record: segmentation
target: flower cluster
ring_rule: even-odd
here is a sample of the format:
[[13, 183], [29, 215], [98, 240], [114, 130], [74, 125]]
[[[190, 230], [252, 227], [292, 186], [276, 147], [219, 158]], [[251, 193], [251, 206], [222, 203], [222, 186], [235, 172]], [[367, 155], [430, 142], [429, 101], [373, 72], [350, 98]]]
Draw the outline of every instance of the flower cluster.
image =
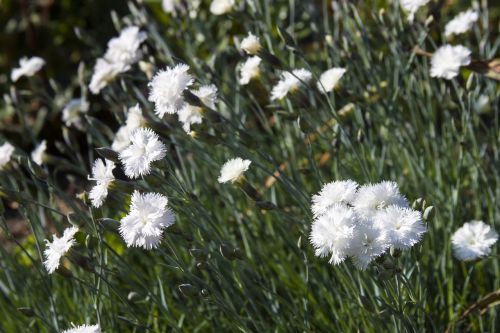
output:
[[310, 238], [317, 256], [322, 257], [329, 256], [331, 264], [338, 264], [350, 257], [357, 268], [364, 269], [376, 258], [382, 255], [391, 246], [397, 249], [406, 250], [418, 243], [425, 232], [426, 228], [422, 221], [421, 213], [408, 207], [407, 200], [402, 196], [396, 183], [388, 181], [360, 186], [352, 180], [336, 181], [324, 185], [320, 192], [313, 196], [311, 209], [314, 217]]

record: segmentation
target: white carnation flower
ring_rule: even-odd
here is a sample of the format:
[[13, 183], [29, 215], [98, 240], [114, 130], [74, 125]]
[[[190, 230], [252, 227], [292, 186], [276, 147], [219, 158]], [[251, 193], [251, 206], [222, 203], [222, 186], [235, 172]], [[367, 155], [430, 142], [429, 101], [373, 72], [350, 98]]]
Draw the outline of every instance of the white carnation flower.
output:
[[82, 120], [81, 115], [89, 111], [89, 104], [87, 100], [83, 97], [81, 98], [73, 99], [66, 104], [62, 112], [62, 118], [64, 122], [67, 127], [71, 127], [73, 126], [80, 130], [84, 129], [83, 128]]
[[249, 32], [248, 36], [243, 39], [241, 43], [241, 49], [243, 49], [246, 53], [251, 55], [255, 55], [260, 51], [262, 47], [261, 45], [258, 37]]
[[496, 231], [482, 221], [473, 221], [466, 223], [452, 235], [452, 243], [455, 257], [460, 260], [472, 260], [489, 255], [491, 252], [491, 247], [498, 241], [498, 235]]
[[431, 61], [431, 76], [434, 77], [444, 78], [449, 80], [457, 76], [459, 72], [461, 66], [467, 66], [471, 61], [471, 51], [467, 48], [461, 45], [453, 46], [449, 45], [445, 45], [436, 50], [432, 56]]
[[24, 57], [19, 60], [20, 67], [12, 70], [11, 75], [11, 81], [16, 82], [20, 77], [25, 76], [29, 77], [34, 75], [36, 73], [45, 65], [45, 61], [40, 57], [36, 57], [28, 58]]
[[162, 0], [162, 8], [164, 12], [172, 14], [176, 13], [177, 9], [181, 7], [181, 0]]
[[[179, 121], [183, 123], [183, 128], [186, 133], [190, 133], [191, 129], [190, 128], [192, 124], [198, 124], [202, 123], [202, 115], [203, 109], [199, 107], [188, 104], [185, 104], [183, 108], [178, 112]], [[212, 109], [215, 109], [215, 104], [217, 100], [217, 87], [214, 85], [207, 85], [201, 87], [197, 90], [191, 92], [199, 98], [204, 105]]]
[[259, 77], [260, 73], [260, 69], [259, 66], [261, 62], [261, 58], [258, 57], [258, 56], [254, 56], [249, 58], [241, 65], [240, 70], [240, 79], [239, 81], [240, 85], [246, 85], [253, 79]]
[[384, 253], [389, 248], [390, 244], [386, 234], [384, 231], [378, 228], [370, 221], [365, 220], [363, 223], [359, 223], [354, 232], [354, 236], [351, 242], [347, 254], [351, 256], [356, 267], [363, 270], [366, 269], [369, 263]]
[[112, 63], [102, 58], [98, 58], [96, 63], [89, 87], [90, 91], [94, 94], [99, 94], [99, 92], [116, 78], [119, 74], [128, 70], [129, 66], [125, 63], [117, 62]]
[[32, 152], [31, 154], [31, 158], [36, 164], [41, 165], [43, 164], [43, 158], [47, 147], [47, 143], [46, 140], [42, 140], [40, 144], [38, 144]]
[[303, 82], [307, 82], [311, 80], [312, 76], [311, 72], [305, 69], [296, 69], [291, 72], [283, 72], [281, 80], [278, 83], [271, 91], [271, 100], [275, 100], [284, 98], [289, 92], [293, 93], [299, 89]]
[[379, 183], [364, 185], [359, 188], [357, 195], [353, 202], [353, 206], [357, 212], [364, 216], [370, 216], [378, 210], [385, 208], [391, 205], [394, 205], [402, 207], [408, 207], [408, 203], [404, 196], [401, 195], [397, 183], [390, 181], [384, 181]]
[[448, 37], [454, 34], [460, 34], [466, 32], [472, 28], [473, 24], [477, 21], [479, 17], [479, 13], [471, 9], [460, 13], [449, 22], [447, 24], [445, 27], [445, 36]]
[[329, 92], [334, 90], [339, 81], [346, 71], [346, 69], [344, 68], [339, 68], [335, 67], [328, 70], [321, 74], [319, 81], [317, 84], [318, 89], [322, 92]]
[[140, 45], [146, 38], [146, 34], [140, 31], [138, 27], [134, 26], [123, 28], [118, 37], [112, 38], [108, 43], [108, 48], [104, 56], [104, 59], [113, 64], [117, 63], [121, 63], [127, 66], [136, 63], [142, 56], [142, 55], [139, 49]]
[[125, 174], [130, 178], [137, 178], [140, 176], [149, 174], [150, 172], [152, 162], [163, 159], [166, 154], [166, 147], [159, 139], [158, 135], [149, 129], [140, 128], [131, 133], [131, 145], [124, 150], [118, 155], [125, 168]]
[[251, 160], [244, 160], [238, 157], [227, 161], [222, 167], [220, 173], [218, 180], [219, 183], [234, 182], [238, 180], [242, 176], [245, 171], [247, 171], [251, 163]]
[[131, 133], [129, 129], [125, 126], [121, 126], [116, 133], [111, 146], [112, 150], [116, 151], [117, 152], [121, 152], [130, 145], [130, 139]]
[[329, 262], [333, 264], [338, 264], [345, 260], [353, 238], [355, 230], [355, 226], [358, 222], [358, 218], [353, 209], [341, 204], [334, 204], [322, 215], [317, 218], [313, 221], [312, 228], [310, 236], [310, 240], [315, 249], [316, 256], [323, 257], [330, 256]]
[[52, 243], [45, 239], [47, 246], [44, 252], [45, 260], [44, 265], [49, 273], [52, 274], [59, 266], [61, 257], [74, 245], [75, 241], [74, 237], [79, 228], [71, 227], [64, 230], [63, 235], [60, 239], [54, 234]]
[[385, 232], [391, 245], [398, 249], [404, 250], [410, 248], [419, 242], [426, 231], [426, 228], [422, 221], [422, 216], [420, 212], [414, 210], [393, 205], [377, 213], [374, 218], [374, 225]]
[[97, 324], [95, 325], [83, 325], [69, 329], [63, 331], [62, 333], [101, 333], [101, 330], [99, 325]]
[[413, 23], [414, 17], [419, 8], [426, 5], [430, 0], [401, 0], [401, 5], [404, 10], [408, 13], [408, 20]]
[[93, 206], [97, 208], [101, 206], [108, 193], [108, 188], [112, 181], [115, 179], [112, 171], [115, 167], [115, 165], [112, 161], [108, 160], [96, 159], [93, 165], [92, 170], [92, 176], [87, 179], [96, 181], [96, 185], [91, 189], [89, 196], [91, 200]]
[[121, 219], [121, 224], [119, 228], [120, 233], [124, 239], [128, 247], [142, 247], [146, 249], [156, 248], [161, 243], [163, 229], [167, 228], [174, 223], [175, 219], [174, 213], [168, 207], [168, 199], [163, 195], [156, 193], [151, 193], [141, 194], [136, 190], [132, 196], [130, 211], [128, 215]]
[[311, 209], [315, 218], [321, 215], [326, 213], [333, 205], [341, 203], [344, 204], [351, 204], [355, 198], [357, 193], [358, 184], [354, 181], [350, 180], [343, 181], [334, 181], [324, 185], [323, 186], [320, 192], [312, 197], [312, 204]]
[[184, 105], [184, 100], [183, 93], [194, 81], [193, 77], [189, 74], [188, 75], [189, 66], [184, 64], [179, 64], [174, 67], [169, 67], [156, 73], [152, 80], [148, 85], [150, 89], [148, 100], [155, 103], [155, 113], [161, 118], [167, 113], [172, 114], [178, 112]]
[[145, 125], [146, 121], [142, 114], [142, 110], [138, 103], [135, 106], [128, 109], [128, 111], [125, 125], [121, 126], [116, 133], [111, 147], [114, 151], [119, 152], [123, 151], [130, 143], [130, 137], [132, 132], [137, 129]]
[[233, 8], [235, 4], [235, 0], [213, 0], [210, 6], [210, 12], [215, 15], [221, 15], [230, 12]]
[[6, 166], [10, 161], [13, 154], [15, 150], [14, 146], [9, 143], [10, 142], [5, 142], [4, 144], [0, 146], [0, 170]]

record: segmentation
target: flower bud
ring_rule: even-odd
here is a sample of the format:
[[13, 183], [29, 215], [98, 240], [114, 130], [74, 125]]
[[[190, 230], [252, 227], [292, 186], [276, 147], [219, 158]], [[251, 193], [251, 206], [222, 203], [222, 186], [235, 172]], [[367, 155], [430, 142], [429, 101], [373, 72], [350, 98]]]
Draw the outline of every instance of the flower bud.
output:
[[192, 285], [190, 284], [182, 284], [178, 286], [179, 291], [185, 296], [193, 296], [198, 294], [198, 289]]
[[71, 212], [66, 215], [69, 223], [76, 227], [80, 227], [84, 225], [85, 223], [85, 222], [84, 218], [80, 215], [79, 215], [74, 212]]
[[195, 248], [191, 249], [190, 248], [189, 252], [191, 255], [193, 257], [198, 260], [204, 260], [207, 258], [207, 254], [206, 250], [202, 249], [198, 249]]
[[36, 315], [33, 310], [29, 307], [21, 307], [16, 309], [21, 312], [24, 316], [29, 317], [34, 317]]
[[415, 210], [419, 210], [421, 207], [423, 198], [419, 198], [415, 200], [412, 204], [412, 208]]
[[104, 227], [104, 228], [111, 231], [115, 231], [118, 230], [120, 223], [121, 222], [108, 218], [102, 218], [97, 221]]
[[111, 161], [118, 163], [120, 162], [119, 158], [119, 154], [115, 151], [109, 148], [105, 147], [100, 147], [102, 148], [95, 148], [95, 149], [100, 156]]
[[262, 45], [260, 43], [259, 38], [254, 35], [251, 33], [249, 33], [248, 36], [243, 39], [241, 43], [241, 48], [248, 54], [253, 55], [257, 55], [260, 51], [262, 49]]
[[28, 161], [28, 165], [31, 172], [33, 174], [38, 178], [42, 180], [46, 180], [48, 178], [48, 174], [46, 170], [42, 167], [30, 159]]
[[427, 206], [429, 207], [425, 208], [423, 215], [423, 219], [426, 221], [428, 221], [433, 218], [435, 214], [435, 210], [433, 206]]

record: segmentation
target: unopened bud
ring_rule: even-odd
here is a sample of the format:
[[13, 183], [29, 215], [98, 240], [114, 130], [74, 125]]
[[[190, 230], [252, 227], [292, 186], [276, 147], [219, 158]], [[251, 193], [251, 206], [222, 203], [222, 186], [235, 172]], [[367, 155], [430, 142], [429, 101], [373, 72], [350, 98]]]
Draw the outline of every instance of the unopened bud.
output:
[[423, 214], [423, 219], [426, 221], [428, 221], [433, 218], [435, 214], [435, 210], [433, 206], [428, 206], [425, 210]]
[[194, 249], [190, 249], [189, 252], [195, 259], [200, 260], [204, 260], [207, 258], [207, 254], [206, 250], [193, 248]]
[[31, 308], [27, 307], [21, 307], [16, 310], [20, 311], [24, 316], [29, 317], [34, 317], [35, 315], [34, 311]]
[[184, 295], [187, 296], [193, 296], [198, 294], [198, 289], [192, 285], [190, 284], [182, 284], [178, 286], [179, 291]]

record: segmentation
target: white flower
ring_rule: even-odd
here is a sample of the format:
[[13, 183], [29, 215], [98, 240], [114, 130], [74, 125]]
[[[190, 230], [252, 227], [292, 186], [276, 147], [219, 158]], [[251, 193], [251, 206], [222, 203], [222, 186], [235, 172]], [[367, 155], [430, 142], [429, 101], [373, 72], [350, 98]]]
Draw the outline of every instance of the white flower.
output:
[[163, 229], [167, 228], [174, 223], [175, 219], [174, 213], [167, 207], [168, 199], [163, 195], [156, 193], [151, 193], [141, 194], [136, 190], [132, 196], [130, 211], [128, 215], [121, 219], [121, 224], [119, 228], [120, 233], [124, 239], [128, 247], [134, 246], [149, 249], [156, 248], [161, 241]]
[[67, 103], [62, 112], [62, 118], [64, 122], [67, 127], [71, 127], [73, 126], [81, 130], [83, 129], [82, 118], [81, 120], [81, 115], [89, 110], [89, 103], [83, 96], [82, 98], [74, 99]]
[[471, 29], [474, 23], [478, 20], [479, 16], [478, 12], [471, 9], [460, 13], [449, 22], [445, 27], [445, 36], [448, 37], [454, 34], [460, 34], [466, 32]]
[[210, 12], [215, 15], [221, 15], [226, 13], [232, 10], [232, 9], [235, 4], [235, 0], [213, 0], [210, 6]]
[[146, 38], [146, 33], [139, 31], [139, 28], [135, 26], [131, 26], [123, 29], [120, 33], [119, 37], [112, 38], [108, 43], [108, 48], [104, 56], [105, 60], [112, 64], [119, 63], [124, 64], [126, 66], [136, 63], [142, 56], [142, 55], [139, 49], [140, 45]]
[[241, 43], [241, 49], [243, 49], [246, 53], [251, 55], [255, 55], [260, 51], [262, 47], [261, 45], [258, 37], [249, 32], [248, 36], [243, 39]]
[[0, 146], [0, 170], [6, 166], [10, 161], [13, 153], [15, 149], [13, 145], [12, 146], [9, 142], [5, 142], [4, 144]]
[[60, 239], [54, 234], [52, 243], [45, 239], [47, 246], [44, 252], [45, 260], [44, 265], [49, 273], [52, 274], [59, 266], [61, 257], [74, 245], [75, 241], [74, 237], [79, 228], [71, 227], [64, 230], [63, 235]]
[[407, 12], [408, 12], [408, 20], [413, 23], [414, 17], [419, 8], [427, 4], [430, 0], [401, 0], [401, 5], [403, 9]]
[[374, 218], [374, 225], [385, 232], [391, 245], [398, 249], [404, 250], [410, 248], [419, 242], [426, 231], [426, 228], [422, 221], [422, 217], [420, 212], [407, 208], [392, 205], [377, 213]]
[[339, 81], [346, 71], [346, 69], [344, 68], [337, 68], [335, 67], [328, 70], [321, 74], [319, 81], [317, 84], [318, 89], [322, 92], [327, 92], [331, 91], [335, 88]]
[[155, 113], [161, 118], [167, 113], [172, 114], [178, 112], [184, 105], [183, 93], [194, 81], [192, 76], [188, 74], [189, 66], [183, 64], [179, 64], [174, 67], [169, 67], [156, 73], [152, 80], [148, 85], [150, 89], [148, 100], [155, 103]]
[[112, 63], [102, 58], [98, 58], [96, 63], [89, 87], [90, 91], [94, 94], [98, 94], [102, 89], [110, 83], [121, 73], [126, 71], [130, 68], [127, 64], [119, 62]]
[[351, 180], [347, 180], [343, 181], [334, 181], [323, 186], [320, 192], [312, 197], [312, 204], [311, 209], [315, 218], [321, 215], [326, 213], [333, 205], [341, 203], [344, 204], [351, 204], [355, 198], [357, 193], [358, 184]]
[[125, 126], [121, 126], [116, 133], [111, 146], [112, 150], [117, 151], [115, 152], [120, 152], [122, 151], [130, 145], [130, 139], [131, 133], [127, 127]]
[[36, 57], [28, 58], [24, 57], [19, 60], [20, 67], [12, 70], [11, 75], [11, 81], [16, 82], [21, 76], [28, 76], [26, 77], [33, 76], [37, 72], [45, 65], [45, 61], [40, 57]]
[[[183, 128], [186, 133], [190, 133], [190, 126], [193, 124], [200, 124], [202, 121], [202, 115], [203, 109], [199, 107], [188, 104], [185, 104], [183, 108], [178, 112], [179, 121], [183, 122]], [[217, 100], [217, 87], [214, 85], [206, 85], [195, 91], [190, 91], [199, 98], [204, 105], [212, 109], [215, 109], [215, 104]]]
[[163, 159], [166, 154], [166, 147], [159, 139], [158, 135], [149, 129], [140, 128], [131, 133], [131, 145], [120, 153], [119, 157], [125, 168], [125, 174], [130, 178], [137, 178], [140, 176], [149, 174], [150, 172], [152, 162]]
[[172, 14], [176, 12], [177, 8], [179, 8], [181, 5], [180, 0], [162, 0], [162, 8], [164, 12]]
[[90, 326], [91, 325], [84, 325], [80, 326], [65, 330], [61, 333], [101, 333], [101, 330], [99, 325], [98, 324]]
[[115, 165], [112, 161], [108, 160], [96, 159], [93, 165], [92, 170], [92, 176], [87, 179], [96, 181], [96, 185], [91, 189], [89, 196], [91, 200], [93, 206], [97, 208], [101, 206], [108, 193], [108, 188], [110, 184], [115, 178], [112, 172], [115, 167]]
[[401, 196], [397, 183], [389, 181], [384, 181], [379, 183], [364, 185], [359, 188], [357, 195], [353, 202], [353, 206], [357, 212], [366, 217], [369, 217], [378, 210], [385, 208], [391, 205], [394, 205], [402, 207], [408, 207], [408, 203], [404, 196]]
[[258, 57], [258, 56], [254, 56], [247, 59], [240, 68], [240, 74], [241, 76], [239, 81], [240, 85], [247, 85], [253, 78], [257, 78], [260, 74], [260, 71], [259, 66], [261, 62], [261, 58]]
[[460, 260], [472, 260], [489, 255], [491, 252], [491, 247], [498, 241], [498, 235], [496, 231], [482, 221], [473, 221], [466, 223], [452, 235], [452, 243], [455, 257]]
[[354, 265], [358, 268], [364, 270], [368, 265], [371, 262], [376, 258], [384, 253], [388, 249], [390, 244], [384, 231], [374, 226], [372, 221], [366, 221], [363, 223], [359, 223], [356, 228], [353, 234], [354, 234], [353, 240], [350, 242], [350, 246], [347, 254], [352, 257]]
[[138, 128], [142, 127], [146, 121], [142, 114], [142, 110], [138, 103], [135, 106], [128, 109], [128, 111], [125, 125], [121, 126], [118, 130], [112, 143], [111, 147], [114, 151], [119, 152], [123, 151], [130, 143], [130, 136], [133, 131]]
[[219, 183], [234, 182], [238, 180], [242, 176], [245, 171], [247, 171], [251, 163], [251, 160], [244, 160], [238, 157], [239, 158], [230, 159], [222, 166], [218, 180]]
[[353, 209], [341, 204], [335, 204], [329, 208], [327, 212], [317, 218], [313, 222], [310, 236], [310, 240], [315, 249], [316, 256], [322, 257], [331, 256], [329, 262], [333, 264], [338, 264], [345, 260], [353, 238], [356, 223], [358, 223], [358, 218]]
[[431, 61], [431, 76], [434, 77], [444, 78], [449, 80], [457, 76], [459, 72], [461, 66], [468, 65], [471, 61], [471, 51], [467, 48], [461, 45], [453, 46], [449, 45], [445, 45], [436, 50], [432, 56]]
[[305, 69], [297, 69], [292, 71], [292, 73], [288, 72], [283, 72], [281, 80], [278, 83], [272, 90], [271, 95], [271, 100], [275, 100], [284, 98], [289, 92], [294, 92], [299, 89], [303, 82], [308, 82], [312, 77], [312, 73]]
[[43, 157], [45, 153], [47, 146], [46, 140], [42, 140], [40, 144], [38, 144], [31, 154], [31, 158], [36, 164], [41, 165], [42, 165], [43, 161]]

